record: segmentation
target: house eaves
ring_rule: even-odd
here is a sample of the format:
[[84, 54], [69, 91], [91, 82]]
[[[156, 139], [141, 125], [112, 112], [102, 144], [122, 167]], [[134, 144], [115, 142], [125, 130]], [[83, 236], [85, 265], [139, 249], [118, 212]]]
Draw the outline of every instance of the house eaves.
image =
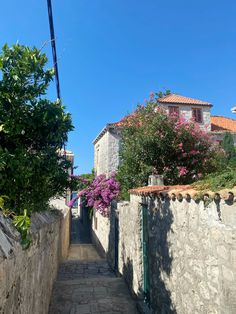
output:
[[92, 142], [94, 146], [101, 138], [102, 138], [105, 133], [111, 129], [117, 128], [116, 127], [114, 123], [110, 123], [106, 125], [100, 132]]

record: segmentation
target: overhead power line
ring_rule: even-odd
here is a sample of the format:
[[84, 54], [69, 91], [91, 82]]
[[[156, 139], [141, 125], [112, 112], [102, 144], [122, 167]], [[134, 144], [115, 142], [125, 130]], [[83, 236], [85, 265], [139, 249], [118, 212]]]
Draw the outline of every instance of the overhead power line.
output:
[[55, 74], [56, 83], [57, 97], [59, 99], [61, 99], [60, 89], [60, 85], [58, 67], [57, 57], [56, 48], [55, 35], [54, 31], [53, 16], [51, 0], [47, 0], [48, 13], [49, 23], [50, 30], [51, 42], [52, 51], [53, 59]]
[[[51, 0], [47, 0], [48, 14], [50, 31], [51, 41], [52, 52], [53, 58], [53, 62], [54, 66], [56, 83], [57, 97], [59, 99], [61, 99], [60, 86], [59, 76], [58, 65], [56, 49], [55, 35], [54, 31], [53, 16]], [[65, 144], [63, 145], [64, 149], [64, 154], [66, 158], [66, 148]]]

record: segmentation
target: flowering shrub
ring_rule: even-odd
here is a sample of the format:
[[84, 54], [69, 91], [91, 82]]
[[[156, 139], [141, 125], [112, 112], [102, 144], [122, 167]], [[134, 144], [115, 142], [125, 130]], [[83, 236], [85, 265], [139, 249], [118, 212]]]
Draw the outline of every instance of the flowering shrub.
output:
[[115, 199], [118, 195], [120, 190], [120, 186], [118, 182], [116, 181], [114, 173], [110, 178], [106, 178], [106, 176], [104, 175], [100, 175], [95, 178], [89, 187], [79, 192], [78, 195], [84, 197], [86, 204], [87, 207], [91, 207], [98, 211], [98, 212], [104, 216], [107, 216], [108, 214], [109, 207], [113, 199]]
[[145, 106], [139, 105], [134, 113], [126, 117], [122, 121], [122, 144], [120, 157], [122, 162], [121, 166], [118, 171], [118, 179], [121, 184], [122, 190], [122, 196], [126, 197], [126, 191], [131, 188], [146, 185], [149, 174], [163, 174], [166, 184], [183, 184], [190, 183], [196, 180], [213, 169], [213, 158], [215, 151], [207, 132], [201, 129], [198, 124], [193, 121], [186, 121], [184, 116], [179, 116], [175, 114], [169, 115], [163, 107], [157, 104], [156, 94], [152, 93]]

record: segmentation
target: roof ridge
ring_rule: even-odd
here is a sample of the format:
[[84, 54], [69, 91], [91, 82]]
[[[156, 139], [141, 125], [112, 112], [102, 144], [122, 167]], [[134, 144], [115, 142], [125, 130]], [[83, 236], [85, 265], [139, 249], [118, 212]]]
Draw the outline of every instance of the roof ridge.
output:
[[169, 101], [170, 103], [189, 104], [195, 104], [212, 106], [213, 105], [209, 102], [187, 96], [185, 96], [178, 94], [171, 93], [171, 94], [166, 95], [162, 97], [160, 97], [156, 100], [160, 103], [166, 103]]
[[234, 121], [236, 121], [236, 119], [234, 119], [230, 117], [223, 116], [219, 115], [211, 115], [211, 117], [216, 117], [228, 119]]

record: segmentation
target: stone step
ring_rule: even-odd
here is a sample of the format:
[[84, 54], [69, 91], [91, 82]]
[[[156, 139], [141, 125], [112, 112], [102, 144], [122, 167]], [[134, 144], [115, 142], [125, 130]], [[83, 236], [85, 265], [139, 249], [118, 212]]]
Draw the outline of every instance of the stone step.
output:
[[[95, 277], [91, 278], [85, 278], [63, 281], [57, 280], [54, 287], [49, 314], [68, 313], [88, 314], [106, 313], [125, 313], [130, 314], [137, 313], [136, 309], [135, 302], [131, 301], [131, 297], [127, 288], [122, 278], [108, 278]], [[68, 312], [68, 307], [71, 310]]]
[[98, 253], [93, 244], [71, 244], [69, 252], [68, 260], [74, 260], [87, 261], [100, 260], [102, 259], [100, 255]]
[[50, 314], [112, 314], [133, 314], [137, 313], [135, 301], [130, 296], [127, 286], [122, 278], [114, 276], [116, 275], [109, 266], [106, 260], [101, 258], [92, 244], [75, 244], [70, 247], [68, 259], [62, 263], [59, 268], [57, 279], [54, 285], [49, 313]]
[[105, 260], [101, 260], [97, 261], [67, 261], [62, 263], [59, 268], [58, 275], [58, 280], [70, 280], [80, 278], [87, 278], [99, 276], [108, 277], [115, 277], [115, 275]]
[[57, 302], [56, 304], [52, 304], [49, 310], [49, 314], [137, 314], [139, 313], [136, 308], [135, 304], [131, 304], [130, 300], [125, 300], [122, 298], [100, 298], [96, 300], [91, 301], [84, 299], [80, 301], [75, 295], [75, 300], [70, 300], [61, 302], [61, 301]]
[[85, 292], [89, 292], [92, 298], [92, 294], [96, 294], [100, 295], [104, 293], [107, 295], [122, 295], [126, 296], [130, 299], [130, 295], [127, 287], [122, 278], [118, 278], [116, 277], [112, 278], [100, 277], [95, 277], [91, 278], [83, 278], [71, 280], [57, 280], [54, 285], [55, 291], [61, 295], [61, 288], [65, 289], [68, 291], [75, 291], [78, 293], [84, 294]]

